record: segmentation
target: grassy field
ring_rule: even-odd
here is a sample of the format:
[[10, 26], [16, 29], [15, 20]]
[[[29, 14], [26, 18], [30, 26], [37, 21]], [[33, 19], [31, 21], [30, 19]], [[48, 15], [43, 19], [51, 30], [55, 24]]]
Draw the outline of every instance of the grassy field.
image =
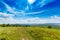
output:
[[60, 40], [60, 29], [47, 28], [34, 27], [0, 27], [0, 40]]

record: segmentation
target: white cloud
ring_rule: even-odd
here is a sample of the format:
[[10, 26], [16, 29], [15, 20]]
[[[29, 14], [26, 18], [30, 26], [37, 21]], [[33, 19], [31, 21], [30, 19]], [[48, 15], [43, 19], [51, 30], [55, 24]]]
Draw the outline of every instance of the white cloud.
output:
[[42, 7], [47, 4], [51, 2], [54, 2], [56, 0], [39, 0], [39, 3], [35, 6], [39, 6], [39, 4], [41, 8]]
[[43, 10], [35, 12], [30, 12], [25, 14], [39, 14], [50, 11], [51, 10], [52, 10], [54, 9], [50, 9], [48, 10]]
[[28, 0], [29, 5], [30, 4], [33, 4], [36, 0]]
[[1, 16], [6, 17], [10, 17], [15, 16], [13, 14], [9, 14], [2, 12], [0, 12], [0, 17], [3, 17]]
[[40, 11], [38, 12], [31, 12], [26, 14], [36, 14], [46, 12], [44, 11]]
[[50, 10], [42, 10], [44, 11], [32, 12], [26, 14], [39, 14]]
[[27, 18], [17, 19], [10, 17], [8, 18], [0, 18], [1, 19], [0, 22], [0, 23], [4, 23], [8, 24], [6, 23], [15, 24], [38, 24], [51, 23], [60, 23], [60, 17], [57, 16], [57, 18], [54, 16], [53, 15], [50, 19], [48, 18], [37, 18], [39, 17], [33, 18]]
[[16, 8], [12, 7], [11, 7], [7, 4], [4, 2], [2, 3], [4, 4], [6, 8], [6, 12], [5, 10], [6, 14], [8, 12], [15, 15], [25, 16], [25, 14], [23, 10], [18, 11]]

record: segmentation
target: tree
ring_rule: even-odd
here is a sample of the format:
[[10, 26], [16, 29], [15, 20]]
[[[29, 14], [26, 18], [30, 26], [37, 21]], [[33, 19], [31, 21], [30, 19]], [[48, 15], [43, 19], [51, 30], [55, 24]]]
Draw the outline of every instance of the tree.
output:
[[9, 24], [6, 24], [6, 26], [9, 26]]
[[5, 27], [7, 25], [3, 24], [2, 27]]
[[50, 26], [48, 26], [48, 28], [53, 28]]

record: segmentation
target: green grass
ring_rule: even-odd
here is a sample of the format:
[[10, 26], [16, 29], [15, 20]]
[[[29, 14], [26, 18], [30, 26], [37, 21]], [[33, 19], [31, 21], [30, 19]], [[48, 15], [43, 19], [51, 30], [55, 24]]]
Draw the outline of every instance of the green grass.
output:
[[60, 29], [47, 28], [34, 27], [0, 27], [0, 40], [60, 40]]

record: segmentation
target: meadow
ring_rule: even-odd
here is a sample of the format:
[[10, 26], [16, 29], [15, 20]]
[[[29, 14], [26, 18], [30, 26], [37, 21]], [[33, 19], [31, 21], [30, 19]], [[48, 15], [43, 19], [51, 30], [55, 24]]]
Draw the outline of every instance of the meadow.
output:
[[60, 29], [48, 28], [35, 27], [0, 27], [0, 40], [60, 40]]

